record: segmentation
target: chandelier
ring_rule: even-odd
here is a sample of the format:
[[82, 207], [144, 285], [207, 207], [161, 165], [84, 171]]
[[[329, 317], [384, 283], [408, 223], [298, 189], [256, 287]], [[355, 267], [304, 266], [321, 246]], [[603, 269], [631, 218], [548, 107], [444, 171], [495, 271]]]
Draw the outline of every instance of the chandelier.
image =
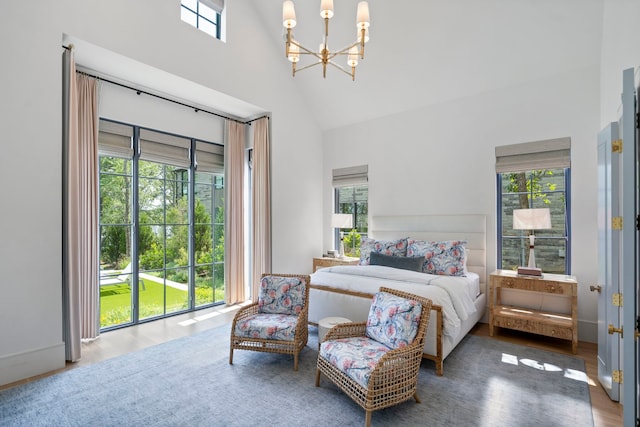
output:
[[[326, 78], [327, 64], [332, 66], [351, 76], [352, 80], [355, 80], [355, 69], [358, 63], [358, 56], [364, 60], [364, 48], [369, 39], [368, 29], [370, 25], [368, 3], [364, 1], [359, 2], [357, 8], [357, 40], [350, 45], [333, 52], [329, 50], [328, 41], [328, 35], [329, 19], [334, 16], [333, 7], [333, 0], [321, 0], [321, 9], [320, 14], [324, 21], [324, 36], [317, 52], [305, 47], [294, 39], [292, 30], [296, 25], [296, 19], [293, 1], [288, 0], [283, 2], [283, 25], [287, 30], [285, 55], [292, 64], [292, 74], [295, 78], [295, 73], [321, 64], [323, 71], [323, 78]], [[298, 69], [297, 66], [301, 55], [310, 55], [318, 60]], [[333, 61], [338, 57], [347, 57], [346, 65], [350, 67], [350, 71]]]

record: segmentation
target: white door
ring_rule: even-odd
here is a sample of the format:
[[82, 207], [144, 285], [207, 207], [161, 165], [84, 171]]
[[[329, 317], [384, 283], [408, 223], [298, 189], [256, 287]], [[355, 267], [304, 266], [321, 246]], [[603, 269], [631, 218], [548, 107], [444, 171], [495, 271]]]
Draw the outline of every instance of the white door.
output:
[[612, 231], [612, 217], [619, 217], [619, 196], [620, 192], [619, 175], [620, 154], [611, 147], [619, 146], [618, 123], [612, 123], [598, 134], [598, 288], [591, 287], [592, 292], [599, 292], [598, 307], [598, 379], [612, 400], [619, 401], [620, 384], [612, 380], [612, 372], [619, 370], [621, 341], [619, 334], [608, 334], [608, 325], [613, 325], [618, 329], [621, 319], [620, 309], [612, 304], [614, 294], [620, 293], [619, 261], [620, 257], [620, 231]]

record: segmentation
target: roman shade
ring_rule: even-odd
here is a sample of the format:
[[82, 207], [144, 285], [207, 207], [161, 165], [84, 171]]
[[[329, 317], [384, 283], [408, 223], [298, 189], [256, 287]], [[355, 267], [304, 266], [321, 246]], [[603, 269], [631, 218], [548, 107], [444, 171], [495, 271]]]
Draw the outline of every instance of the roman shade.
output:
[[208, 143], [201, 141], [196, 141], [196, 155], [195, 159], [196, 169], [199, 172], [224, 173], [224, 146]]
[[131, 126], [100, 119], [99, 125], [98, 148], [99, 155], [111, 156], [129, 159], [133, 157], [132, 139], [133, 135], [133, 127]]
[[140, 129], [140, 159], [160, 163], [186, 168], [190, 167], [190, 155], [191, 139], [145, 129]]
[[562, 138], [550, 139], [495, 147], [496, 165], [496, 172], [500, 173], [517, 172], [538, 169], [554, 169], [569, 168], [571, 164], [570, 160], [571, 154], [571, 141], [570, 137], [564, 137]]
[[200, 2], [201, 3], [212, 9], [218, 13], [221, 14], [224, 8], [224, 4], [225, 4], [224, 0], [199, 0]]
[[357, 166], [343, 168], [333, 169], [332, 180], [333, 187], [340, 187], [362, 185], [366, 185], [368, 182], [368, 165], [363, 165]]

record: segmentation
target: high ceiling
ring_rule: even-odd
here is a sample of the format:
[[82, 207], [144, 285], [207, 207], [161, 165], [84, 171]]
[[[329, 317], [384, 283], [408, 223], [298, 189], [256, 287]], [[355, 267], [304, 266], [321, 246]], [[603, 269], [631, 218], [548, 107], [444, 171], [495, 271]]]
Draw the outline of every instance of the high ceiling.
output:
[[[326, 130], [509, 87], [563, 73], [578, 72], [599, 63], [603, 13], [603, 0], [369, 0], [371, 24], [365, 58], [357, 67], [355, 82], [338, 70], [330, 67], [324, 80], [320, 66], [305, 70], [292, 77], [284, 53], [284, 28], [282, 24], [282, 0], [246, 0], [253, 6], [262, 21], [266, 39], [273, 43], [274, 61], [282, 61], [283, 78], [291, 79], [293, 87], [298, 90], [321, 129]], [[83, 66], [143, 87], [161, 92], [170, 86], [174, 96], [242, 118], [253, 117], [262, 113], [260, 108], [145, 65], [93, 46], [77, 49], [76, 60]], [[309, 48], [317, 48], [323, 37], [323, 21], [320, 15], [320, 0], [294, 0], [297, 18], [294, 34], [298, 41]], [[334, 15], [329, 24], [329, 45], [332, 49], [344, 47], [355, 41], [357, 0], [334, 0]], [[67, 36], [65, 43], [87, 44]], [[216, 106], [211, 100], [220, 100]]]
[[[296, 74], [295, 82], [324, 130], [511, 86], [561, 73], [575, 71], [599, 63], [602, 20], [602, 2], [598, 0], [420, 0], [399, 0], [393, 1], [369, 0], [371, 18], [370, 41], [366, 46], [365, 59], [358, 64], [355, 82], [337, 70], [329, 68], [324, 81], [319, 66]], [[321, 0], [294, 0], [297, 20], [295, 31], [296, 40], [310, 48], [316, 48], [322, 40], [323, 21], [319, 13]], [[343, 47], [355, 40], [357, 0], [334, 0], [334, 17], [329, 21], [329, 48]], [[250, 0], [259, 11], [268, 34], [281, 51], [285, 63], [281, 0]]]

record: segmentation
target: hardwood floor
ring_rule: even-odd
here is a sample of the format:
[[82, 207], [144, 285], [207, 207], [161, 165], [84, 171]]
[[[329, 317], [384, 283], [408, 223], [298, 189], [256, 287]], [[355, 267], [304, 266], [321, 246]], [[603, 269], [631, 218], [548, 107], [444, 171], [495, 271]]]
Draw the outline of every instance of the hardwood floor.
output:
[[[0, 386], [0, 390], [8, 388], [51, 375], [63, 371], [87, 365], [181, 337], [193, 334], [208, 329], [230, 323], [238, 307], [222, 307], [203, 310], [104, 333], [93, 342], [83, 343], [81, 361], [67, 364], [63, 369], [11, 384]], [[597, 344], [580, 342], [577, 356], [584, 359], [587, 371], [595, 427], [617, 427], [623, 425], [622, 405], [611, 401], [597, 379]], [[546, 350], [572, 355], [570, 342], [515, 331], [499, 329], [493, 338]], [[470, 333], [480, 336], [488, 336], [488, 325], [480, 323]]]

